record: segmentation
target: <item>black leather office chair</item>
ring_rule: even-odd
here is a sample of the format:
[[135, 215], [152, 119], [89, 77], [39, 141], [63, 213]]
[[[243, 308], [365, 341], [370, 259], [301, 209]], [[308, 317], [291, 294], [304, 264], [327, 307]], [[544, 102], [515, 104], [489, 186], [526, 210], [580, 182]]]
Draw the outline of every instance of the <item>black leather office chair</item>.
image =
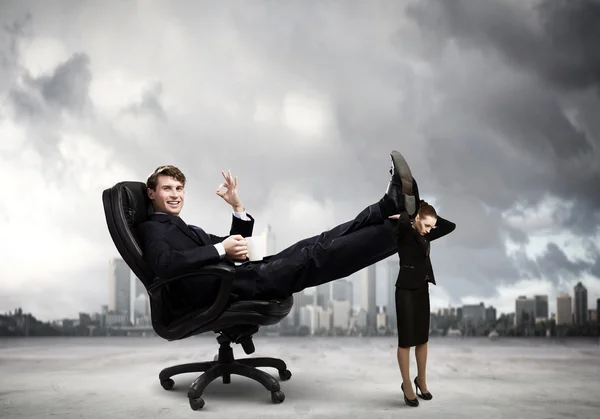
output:
[[[186, 364], [169, 367], [162, 370], [159, 375], [160, 384], [168, 391], [175, 384], [171, 377], [178, 374], [194, 372], [204, 372], [192, 384], [187, 393], [191, 408], [196, 411], [205, 405], [201, 395], [209, 383], [221, 376], [224, 384], [230, 383], [232, 373], [259, 381], [270, 393], [273, 403], [281, 403], [286, 398], [277, 379], [256, 367], [272, 367], [278, 369], [280, 380], [287, 380], [292, 376], [283, 360], [272, 358], [254, 358], [234, 359], [231, 343], [240, 344], [247, 355], [255, 351], [251, 336], [258, 331], [260, 326], [276, 324], [289, 314], [293, 304], [293, 297], [280, 301], [241, 301], [231, 302], [230, 295], [235, 268], [225, 263], [204, 267], [198, 271], [172, 278], [156, 278], [145, 262], [136, 232], [136, 226], [147, 219], [152, 207], [146, 192], [146, 185], [141, 182], [121, 182], [105, 190], [102, 197], [109, 233], [120, 255], [145, 286], [150, 300], [152, 325], [157, 335], [169, 341], [184, 339], [190, 336], [210, 331], [218, 333], [219, 352], [213, 361]], [[192, 275], [218, 275], [221, 279], [221, 287], [216, 300], [211, 307], [192, 307], [185, 301], [185, 297], [169, 291], [169, 286]]]

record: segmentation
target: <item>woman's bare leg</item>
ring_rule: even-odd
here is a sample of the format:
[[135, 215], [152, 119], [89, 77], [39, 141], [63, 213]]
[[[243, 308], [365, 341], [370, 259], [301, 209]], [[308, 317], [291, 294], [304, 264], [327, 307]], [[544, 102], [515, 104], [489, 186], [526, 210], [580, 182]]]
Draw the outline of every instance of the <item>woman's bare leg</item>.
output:
[[426, 367], [428, 351], [428, 344], [424, 343], [415, 347], [415, 354], [417, 365], [418, 372], [417, 381], [418, 384], [423, 393], [427, 393], [426, 374]]
[[403, 382], [403, 388], [405, 393], [409, 400], [412, 400], [416, 398], [416, 396], [413, 390], [413, 386], [411, 381], [409, 369], [410, 365], [410, 348], [408, 347], [406, 348], [398, 347], [397, 353], [397, 357], [400, 370]]

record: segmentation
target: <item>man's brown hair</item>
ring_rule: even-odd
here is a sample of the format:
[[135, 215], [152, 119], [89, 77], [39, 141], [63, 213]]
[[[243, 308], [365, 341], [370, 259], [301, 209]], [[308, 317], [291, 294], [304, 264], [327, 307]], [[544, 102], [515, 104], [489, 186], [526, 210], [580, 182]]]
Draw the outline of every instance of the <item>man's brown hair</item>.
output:
[[418, 213], [419, 217], [422, 218], [429, 216], [437, 219], [437, 214], [433, 206], [424, 201], [422, 201], [419, 208]]
[[163, 166], [159, 166], [148, 178], [146, 182], [147, 189], [148, 188], [156, 191], [157, 183], [157, 179], [159, 175], [162, 175], [172, 177], [183, 184], [185, 187], [186, 180], [185, 176], [180, 169], [175, 166], [171, 165], [165, 165]]

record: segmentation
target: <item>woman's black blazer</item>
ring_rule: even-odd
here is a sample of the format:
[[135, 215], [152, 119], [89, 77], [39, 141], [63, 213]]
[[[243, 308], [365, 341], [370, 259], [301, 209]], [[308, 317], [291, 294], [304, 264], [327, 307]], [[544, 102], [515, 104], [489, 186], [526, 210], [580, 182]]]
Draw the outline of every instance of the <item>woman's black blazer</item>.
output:
[[457, 227], [454, 223], [443, 218], [438, 215], [436, 225], [428, 234], [421, 236], [412, 225], [412, 223], [407, 213], [403, 213], [401, 218], [398, 221], [395, 228], [398, 253], [400, 260], [400, 269], [396, 283], [396, 287], [406, 289], [416, 289], [422, 287], [424, 281], [430, 282], [436, 284], [432, 266], [429, 255], [430, 251], [430, 242], [451, 233]]

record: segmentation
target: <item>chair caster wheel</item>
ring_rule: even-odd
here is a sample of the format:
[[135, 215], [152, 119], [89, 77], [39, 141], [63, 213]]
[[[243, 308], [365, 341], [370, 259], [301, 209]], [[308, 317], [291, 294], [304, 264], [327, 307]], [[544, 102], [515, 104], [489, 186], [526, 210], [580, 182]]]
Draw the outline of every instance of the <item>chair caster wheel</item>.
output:
[[280, 403], [284, 401], [285, 399], [285, 394], [281, 391], [276, 391], [271, 393], [271, 398], [273, 403]]
[[171, 378], [165, 380], [161, 380], [161, 385], [165, 390], [169, 390], [172, 389], [174, 385], [174, 382]]
[[282, 381], [285, 381], [290, 379], [292, 375], [291, 371], [290, 370], [286, 370], [284, 371], [279, 373], [279, 376]]
[[196, 411], [202, 408], [205, 404], [204, 400], [200, 397], [196, 399], [191, 399], [189, 400], [190, 406], [192, 410]]

